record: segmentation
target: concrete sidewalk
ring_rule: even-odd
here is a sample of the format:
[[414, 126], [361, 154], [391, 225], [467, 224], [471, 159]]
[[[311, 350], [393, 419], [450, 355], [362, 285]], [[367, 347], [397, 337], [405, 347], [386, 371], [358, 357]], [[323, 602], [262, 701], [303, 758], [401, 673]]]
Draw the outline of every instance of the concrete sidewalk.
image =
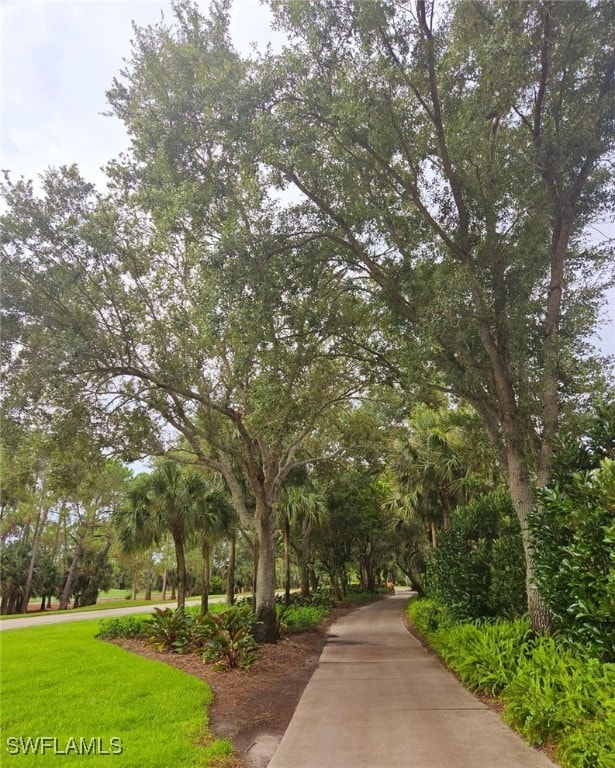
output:
[[402, 612], [409, 596], [408, 592], [400, 591], [395, 595], [353, 612], [332, 626], [318, 666], [306, 688], [288, 728], [267, 768], [547, 768], [554, 765], [549, 759], [529, 746], [502, 722], [497, 714], [473, 697], [403, 626]]

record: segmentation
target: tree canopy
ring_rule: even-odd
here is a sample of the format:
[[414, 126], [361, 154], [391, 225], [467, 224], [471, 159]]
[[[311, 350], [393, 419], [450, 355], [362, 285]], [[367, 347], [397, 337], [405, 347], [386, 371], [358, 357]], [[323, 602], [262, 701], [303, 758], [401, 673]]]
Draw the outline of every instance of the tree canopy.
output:
[[374, 379], [410, 397], [435, 390], [476, 409], [507, 482], [524, 539], [530, 610], [535, 628], [547, 621], [534, 587], [527, 517], [535, 502], [533, 483], [546, 484], [563, 406], [578, 404], [598, 379], [587, 342], [607, 284], [610, 250], [587, 240], [587, 227], [613, 211], [612, 156], [615, 140], [615, 8], [610, 2], [464, 0], [449, 6], [356, 0], [269, 0], [275, 23], [289, 38], [285, 50], [244, 57], [234, 50], [229, 31], [229, 1], [213, 2], [207, 15], [187, 0], [174, 4], [174, 21], [136, 30], [132, 55], [107, 97], [132, 138], [131, 150], [108, 166], [109, 188], [104, 194], [82, 179], [76, 167], [48, 170], [38, 191], [31, 182], [5, 180], [3, 225], [4, 305], [9, 353], [8, 401], [16, 408], [75, 409], [104, 444], [123, 457], [165, 453], [180, 434], [187, 445], [184, 458], [222, 474], [245, 525], [254, 525], [260, 550], [256, 615], [269, 639], [274, 635], [275, 509], [284, 481], [294, 467], [338, 454], [343, 442], [338, 428]]

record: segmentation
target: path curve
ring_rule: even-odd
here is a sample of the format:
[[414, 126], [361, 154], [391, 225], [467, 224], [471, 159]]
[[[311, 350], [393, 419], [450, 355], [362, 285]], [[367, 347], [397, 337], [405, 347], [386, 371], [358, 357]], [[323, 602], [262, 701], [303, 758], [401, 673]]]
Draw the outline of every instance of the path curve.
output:
[[466, 691], [452, 674], [405, 629], [401, 616], [410, 592], [399, 590], [397, 594], [353, 612], [334, 624], [329, 631], [329, 639], [286, 732], [267, 768], [549, 768], [555, 765], [546, 756], [526, 744], [521, 737], [505, 725], [497, 714]]

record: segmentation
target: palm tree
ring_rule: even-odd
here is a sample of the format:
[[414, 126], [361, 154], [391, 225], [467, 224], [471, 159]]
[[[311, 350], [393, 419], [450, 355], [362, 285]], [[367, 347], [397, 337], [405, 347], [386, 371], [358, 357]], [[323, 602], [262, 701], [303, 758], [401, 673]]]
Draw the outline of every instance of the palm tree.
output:
[[394, 442], [392, 466], [400, 485], [405, 489], [408, 502], [431, 529], [432, 542], [435, 546], [435, 530], [440, 524], [446, 529], [450, 528], [451, 511], [463, 486], [463, 480], [469, 469], [466, 459], [466, 445], [463, 431], [453, 420], [451, 411], [444, 409], [434, 410], [422, 405], [415, 409], [409, 421], [406, 433]]
[[225, 490], [219, 484], [207, 492], [202, 503], [198, 505], [194, 528], [196, 534], [199, 540], [203, 561], [203, 566], [201, 590], [201, 615], [207, 614], [210, 582], [211, 563], [211, 545], [217, 540], [232, 536], [236, 523], [236, 517], [234, 509]]
[[294, 527], [298, 534], [295, 538], [294, 546], [297, 556], [300, 574], [301, 594], [305, 597], [309, 596], [309, 578], [310, 536], [314, 525], [320, 521], [326, 513], [327, 509], [325, 495], [321, 488], [316, 484], [306, 479], [302, 482], [287, 485], [281, 490], [278, 507], [283, 534], [284, 548], [284, 584], [286, 605], [290, 605], [291, 546], [293, 546], [291, 532]]
[[134, 481], [127, 495], [126, 504], [122, 506], [114, 516], [114, 524], [118, 532], [122, 548], [127, 552], [147, 548], [160, 540], [166, 532], [170, 532], [174, 545], [177, 568], [177, 608], [184, 608], [186, 595], [186, 568], [185, 549], [187, 538], [199, 527], [199, 521], [207, 518], [207, 486], [204, 476], [196, 470], [184, 467], [177, 462], [166, 459], [159, 463], [151, 474], [140, 474]]

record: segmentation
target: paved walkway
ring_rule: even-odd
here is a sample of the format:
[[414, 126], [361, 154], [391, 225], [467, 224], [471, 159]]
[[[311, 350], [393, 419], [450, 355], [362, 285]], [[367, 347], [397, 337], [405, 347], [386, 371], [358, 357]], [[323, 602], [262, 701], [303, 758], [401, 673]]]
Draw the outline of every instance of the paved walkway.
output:
[[306, 688], [288, 728], [267, 768], [547, 768], [555, 764], [529, 746], [502, 722], [497, 714], [474, 698], [403, 626], [401, 615], [409, 594], [401, 590], [395, 595], [353, 612], [332, 626], [318, 666]]

